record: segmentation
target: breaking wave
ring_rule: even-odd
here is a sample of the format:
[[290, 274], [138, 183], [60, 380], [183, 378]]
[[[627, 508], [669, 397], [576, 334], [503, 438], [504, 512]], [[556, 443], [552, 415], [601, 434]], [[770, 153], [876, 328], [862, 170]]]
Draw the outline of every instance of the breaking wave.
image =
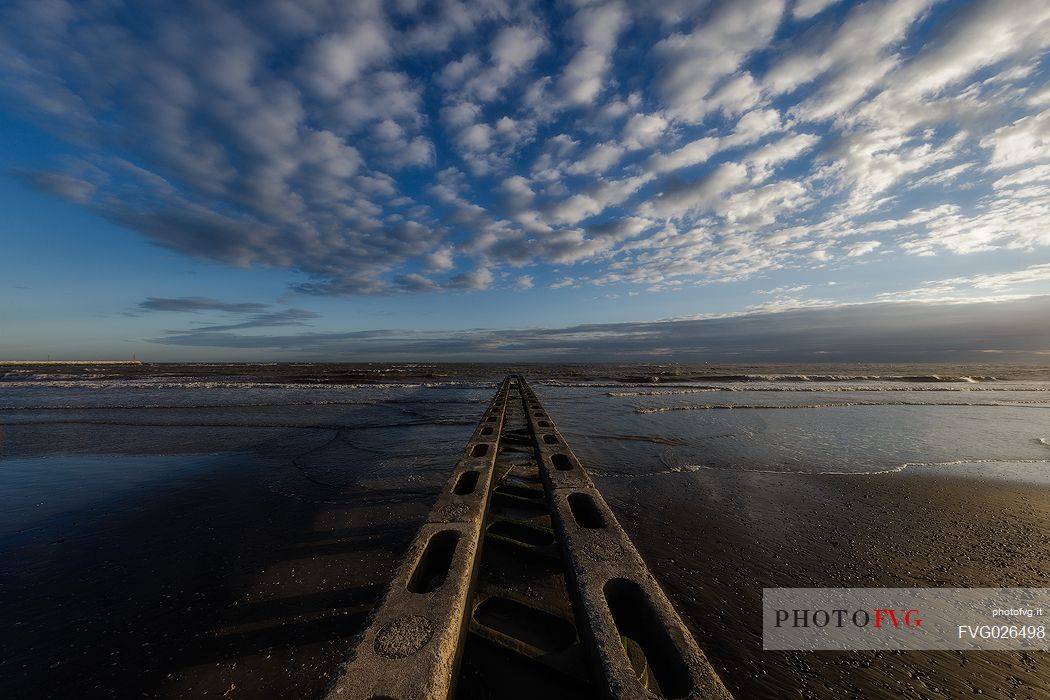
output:
[[741, 473], [751, 473], [796, 476], [816, 476], [823, 475], [846, 476], [865, 476], [900, 473], [909, 468], [918, 467], [947, 467], [967, 465], [994, 464], [1050, 464], [1050, 459], [962, 459], [942, 462], [906, 462], [884, 469], [847, 471], [837, 470], [804, 471], [800, 470], [766, 469], [744, 467], [695, 464], [676, 465], [657, 471], [638, 473], [601, 471], [591, 468], [589, 471], [596, 476], [608, 478], [637, 478], [704, 471], [715, 471]]
[[1007, 381], [1003, 378], [990, 375], [955, 375], [945, 374], [911, 375], [849, 374], [808, 374], [746, 373], [742, 374], [695, 374], [690, 376], [672, 375], [654, 375], [650, 376], [628, 375], [610, 382], [608, 378], [596, 378], [592, 381], [570, 381], [554, 379], [541, 380], [539, 383], [549, 386], [591, 388], [597, 387], [650, 386], [655, 384], [670, 387], [678, 386], [687, 387], [696, 382], [741, 383], [772, 383], [776, 382], [817, 383], [878, 382], [948, 384], [974, 384]]
[[733, 409], [756, 410], [781, 410], [835, 408], [845, 408], [857, 406], [950, 406], [973, 407], [1050, 407], [1050, 400], [1007, 400], [987, 402], [910, 401], [870, 401], [828, 402], [784, 405], [768, 404], [699, 404], [676, 406], [650, 407], [635, 407], [634, 412], [638, 414], [650, 414], [683, 411], [729, 410]]

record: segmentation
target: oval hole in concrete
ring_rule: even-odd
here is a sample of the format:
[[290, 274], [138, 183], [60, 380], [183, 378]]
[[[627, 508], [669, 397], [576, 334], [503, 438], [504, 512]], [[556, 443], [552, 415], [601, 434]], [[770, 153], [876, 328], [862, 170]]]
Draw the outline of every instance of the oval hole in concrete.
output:
[[538, 417], [541, 418], [545, 417], [545, 414], [541, 411], [537, 412], [534, 412], [534, 417]]
[[452, 492], [456, 495], [466, 495], [474, 492], [479, 479], [480, 473], [476, 471], [465, 471], [460, 476], [456, 483]]
[[490, 427], [486, 427], [482, 429], [481, 434], [486, 436], [492, 434], [494, 430], [494, 428]]
[[445, 582], [459, 538], [459, 532], [452, 530], [446, 530], [433, 535], [428, 542], [408, 582], [407, 587], [410, 592], [420, 594], [429, 593], [437, 589]]
[[487, 418], [487, 422], [494, 422], [497, 420], [497, 416], [494, 415]]
[[570, 470], [574, 467], [567, 455], [559, 453], [549, 456], [554, 467], [559, 470]]
[[543, 434], [543, 441], [548, 444], [558, 444], [559, 441], [556, 435], [552, 434]]
[[506, 598], [492, 597], [484, 601], [474, 612], [474, 619], [480, 624], [510, 637], [526, 643], [545, 652], [554, 652], [566, 649], [574, 643], [577, 631], [572, 623], [543, 611]]
[[486, 455], [488, 451], [489, 445], [486, 443], [480, 443], [475, 445], [472, 449], [470, 453], [471, 457], [482, 457]]
[[511, 521], [498, 520], [488, 527], [487, 531], [491, 534], [511, 539], [524, 544], [540, 547], [554, 543], [553, 534], [542, 530]]
[[547, 421], [538, 421], [537, 424], [540, 427], [550, 427], [550, 423]]
[[600, 529], [606, 527], [606, 522], [601, 512], [590, 495], [585, 493], [573, 493], [568, 496], [567, 500], [573, 516], [577, 524], [584, 528], [591, 529]]
[[627, 579], [617, 578], [607, 582], [604, 588], [605, 598], [619, 634], [634, 642], [641, 650], [649, 667], [648, 690], [662, 698], [683, 698], [691, 692], [693, 685], [688, 668], [680, 655], [667, 630], [656, 613], [648, 597], [638, 584]]

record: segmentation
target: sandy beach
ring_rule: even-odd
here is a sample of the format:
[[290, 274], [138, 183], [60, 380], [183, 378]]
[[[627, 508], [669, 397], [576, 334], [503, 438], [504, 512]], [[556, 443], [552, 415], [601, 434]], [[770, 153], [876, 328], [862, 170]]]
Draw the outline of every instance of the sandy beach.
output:
[[[168, 379], [160, 387], [142, 379], [18, 387], [0, 434], [1, 488], [10, 508], [0, 520], [0, 616], [12, 622], [0, 629], [0, 672], [8, 697], [317, 698], [349, 654], [492, 392], [489, 383], [376, 387]], [[1004, 406], [944, 406], [938, 393], [929, 405], [812, 409], [813, 391], [765, 393], [804, 406], [798, 410], [639, 413], [636, 408], [691, 400], [688, 395], [620, 395], [606, 388], [551, 384], [537, 392], [727, 686], [739, 698], [954, 698], [978, 692], [989, 698], [1044, 698], [1050, 695], [1050, 667], [1045, 655], [1016, 652], [764, 652], [759, 629], [762, 587], [1050, 587], [1050, 490], [1041, 409], [1015, 406], [1042, 396], [1031, 391], [996, 394]], [[1018, 461], [943, 463], [872, 473], [819, 474], [831, 465], [857, 466], [834, 453], [835, 439], [859, 456], [878, 435], [855, 428], [871, 420], [902, 444], [877, 462], [890, 465], [932, 446], [948, 458], [987, 450]], [[697, 456], [727, 463], [714, 468], [682, 466]], [[988, 426], [987, 433], [963, 443], [974, 420]], [[807, 438], [833, 446], [807, 459]], [[787, 464], [795, 473], [765, 473], [774, 459]], [[722, 392], [734, 402], [756, 403], [748, 392]]]
[[317, 697], [347, 652], [429, 505], [427, 499], [376, 497], [361, 494], [352, 507], [328, 506], [278, 496], [244, 478], [249, 465], [229, 457], [187, 484], [166, 484], [163, 491], [133, 494], [131, 502], [114, 502], [55, 521], [3, 549], [2, 583], [4, 616], [3, 646], [10, 651], [0, 663], [7, 697], [151, 697], [174, 698], [223, 697], [260, 698]]
[[[5, 571], [5, 592], [18, 598], [21, 620], [6, 632], [15, 650], [0, 666], [15, 697], [46, 687], [55, 698], [88, 689], [88, 696], [117, 697], [145, 688], [151, 697], [316, 697], [350, 649], [431, 501], [427, 497], [397, 501], [376, 497], [323, 507], [276, 498], [264, 489], [243, 487], [233, 460], [191, 484], [139, 502], [122, 516], [100, 515], [92, 522], [71, 521], [28, 546], [7, 552], [8, 566], [27, 565], [20, 572]], [[948, 472], [857, 476], [776, 475], [714, 471], [601, 482], [599, 486], [707, 654], [737, 698], [957, 697], [979, 691], [989, 698], [1043, 698], [1050, 692], [1050, 662], [1042, 655], [1017, 652], [801, 653], [761, 651], [759, 609], [763, 586], [1050, 586], [1050, 546], [1043, 534], [1050, 528], [1050, 489], [1022, 483], [957, 477]]]
[[598, 484], [730, 689], [740, 698], [957, 698], [977, 693], [990, 698], [1044, 698], [1050, 696], [1050, 659], [1040, 652], [768, 652], [761, 645], [761, 588], [766, 587], [1045, 587], [1050, 585], [1050, 489], [1020, 481], [986, 480], [956, 476], [942, 468], [879, 475], [780, 475], [709, 470], [633, 480], [606, 480]]

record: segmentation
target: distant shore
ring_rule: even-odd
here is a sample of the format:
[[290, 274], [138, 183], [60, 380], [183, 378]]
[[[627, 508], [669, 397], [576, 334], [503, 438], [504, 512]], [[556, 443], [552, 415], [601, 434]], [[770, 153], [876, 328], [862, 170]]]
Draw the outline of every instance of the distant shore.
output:
[[10, 361], [0, 360], [0, 366], [24, 366], [47, 365], [141, 365], [144, 363], [139, 360], [101, 360], [97, 361], [85, 360], [14, 360]]

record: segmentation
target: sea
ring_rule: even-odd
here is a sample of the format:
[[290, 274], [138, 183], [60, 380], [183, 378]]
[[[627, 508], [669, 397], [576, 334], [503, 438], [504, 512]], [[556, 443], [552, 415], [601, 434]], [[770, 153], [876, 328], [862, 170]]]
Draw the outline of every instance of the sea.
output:
[[[360, 503], [399, 520], [405, 534], [391, 540], [389, 556], [393, 560], [441, 487], [499, 382], [509, 373], [524, 375], [602, 491], [662, 475], [715, 472], [753, 472], [790, 475], [870, 475], [922, 469], [1039, 486], [1050, 485], [1050, 366], [964, 365], [449, 364], [217, 363], [146, 365], [16, 365], [0, 367], [0, 605], [8, 641], [21, 650], [0, 660], [0, 675], [18, 689], [83, 690], [86, 676], [100, 697], [162, 686], [176, 667], [188, 663], [179, 646], [200, 630], [189, 626], [166, 651], [152, 619], [168, 620], [162, 607], [196, 619], [210, 616], [207, 597], [187, 590], [233, 559], [224, 542], [224, 528], [250, 540], [253, 553], [272, 535], [244, 534], [246, 520], [279, 539], [284, 509], [304, 516]], [[203, 527], [210, 543], [197, 571], [184, 551], [165, 565], [165, 547], [178, 554], [182, 543], [201, 537]], [[113, 645], [118, 659], [82, 647], [91, 637]], [[245, 493], [262, 506], [230, 510]], [[216, 653], [189, 660], [199, 666], [234, 653]], [[115, 632], [112, 619], [122, 619], [127, 632]], [[631, 509], [630, 501], [612, 499], [613, 507]], [[114, 595], [123, 601], [103, 614]], [[159, 541], [143, 531], [166, 533]]]
[[[630, 478], [653, 473], [710, 469], [810, 473], [873, 473], [899, 471], [913, 466], [978, 467], [998, 473], [997, 465], [1033, 465], [1026, 473], [1039, 479], [1050, 462], [1050, 366], [813, 365], [449, 365], [275, 364], [173, 364], [0, 367], [0, 497], [7, 506], [0, 516], [0, 536], [9, 536], [68, 509], [193, 467], [193, 459], [237, 453], [273, 467], [258, 471], [267, 488], [298, 498], [321, 498], [349, 487], [412, 491], [440, 484], [502, 377], [514, 372], [526, 376], [595, 478]], [[136, 455], [150, 455], [149, 467], [128, 469]]]

